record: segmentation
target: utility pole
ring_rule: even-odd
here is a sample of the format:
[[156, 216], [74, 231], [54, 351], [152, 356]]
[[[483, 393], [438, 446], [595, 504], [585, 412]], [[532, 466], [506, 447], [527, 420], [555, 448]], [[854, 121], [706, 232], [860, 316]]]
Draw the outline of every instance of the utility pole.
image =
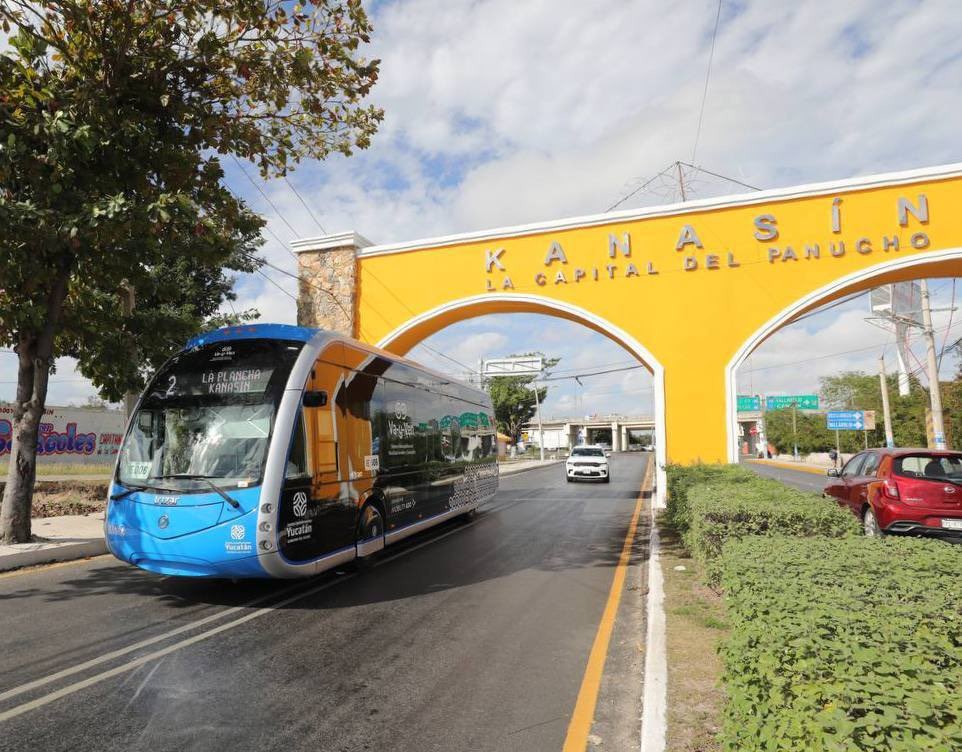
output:
[[536, 403], [536, 408], [538, 419], [539, 441], [540, 459], [543, 463], [545, 459], [544, 442], [544, 438], [540, 405], [539, 391], [536, 382], [533, 381], [532, 384], [534, 391]]
[[887, 448], [894, 448], [895, 445], [891, 419], [884, 355], [884, 354], [879, 356], [879, 369], [880, 383], [886, 444]]
[[793, 400], [792, 405], [792, 425], [793, 433], [794, 455], [794, 459], [797, 463], [799, 460], [799, 453], [797, 443], [797, 426], [796, 421], [797, 405], [797, 401]]
[[681, 161], [676, 161], [675, 165], [677, 169], [679, 186], [682, 202], [686, 202], [687, 200], [682, 169]]
[[926, 342], [928, 375], [935, 449], [947, 449], [946, 445], [936, 351], [930, 304], [930, 298], [926, 278], [920, 281], [923, 324], [923, 332]]

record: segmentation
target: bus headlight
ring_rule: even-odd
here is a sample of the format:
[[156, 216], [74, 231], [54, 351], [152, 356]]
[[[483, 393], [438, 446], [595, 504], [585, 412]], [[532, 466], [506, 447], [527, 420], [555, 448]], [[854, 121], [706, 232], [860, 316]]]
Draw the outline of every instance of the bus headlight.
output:
[[269, 514], [273, 512], [273, 508], [271, 503], [265, 503], [261, 505], [261, 511], [265, 514]]
[[261, 540], [260, 543], [260, 547], [262, 550], [269, 551], [272, 547], [272, 543], [268, 540]]
[[272, 528], [271, 523], [267, 521], [263, 521], [260, 525], [260, 529], [265, 532], [270, 532]]

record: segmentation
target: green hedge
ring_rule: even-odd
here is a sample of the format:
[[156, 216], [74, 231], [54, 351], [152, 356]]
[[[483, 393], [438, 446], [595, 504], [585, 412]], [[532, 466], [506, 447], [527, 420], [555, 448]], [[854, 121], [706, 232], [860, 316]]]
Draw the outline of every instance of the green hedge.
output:
[[721, 650], [727, 700], [720, 740], [729, 752], [750, 750], [773, 751], [884, 750], [891, 752], [962, 750], [962, 548], [935, 541], [774, 537], [752, 537], [727, 544], [719, 561], [732, 633]]
[[683, 539], [692, 556], [703, 564], [710, 584], [717, 584], [720, 573], [716, 560], [727, 542], [749, 536], [791, 535], [804, 537], [815, 536], [840, 537], [859, 534], [861, 528], [853, 515], [830, 500], [791, 488], [778, 481], [754, 476], [749, 480], [717, 480], [691, 487], [688, 491], [690, 523]]
[[724, 481], [734, 483], [750, 481], [759, 477], [750, 471], [737, 465], [719, 464], [700, 464], [684, 466], [670, 463], [666, 468], [667, 478], [667, 501], [663, 520], [682, 535], [687, 531], [690, 521], [688, 492], [694, 486], [710, 481]]

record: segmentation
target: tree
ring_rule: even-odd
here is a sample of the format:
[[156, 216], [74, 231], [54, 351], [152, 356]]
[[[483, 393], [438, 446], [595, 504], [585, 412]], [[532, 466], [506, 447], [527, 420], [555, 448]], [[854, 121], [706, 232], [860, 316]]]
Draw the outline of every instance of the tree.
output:
[[[12, 450], [0, 517], [0, 541], [28, 541], [37, 434], [54, 357], [72, 352], [106, 395], [114, 397], [143, 380], [143, 370], [163, 356], [160, 339], [182, 340], [192, 324], [210, 313], [206, 304], [192, 307], [188, 296], [200, 290], [210, 301], [224, 295], [222, 268], [248, 270], [260, 263], [254, 254], [262, 221], [227, 190], [219, 156], [231, 154], [254, 161], [264, 178], [284, 174], [301, 160], [366, 148], [383, 115], [379, 109], [361, 105], [377, 78], [378, 63], [359, 56], [360, 44], [369, 41], [370, 25], [359, 0], [323, 0], [294, 5], [280, 0], [59, 0], [3, 0], [0, 21], [12, 44], [0, 57], [0, 259], [0, 344], [13, 346], [18, 355]], [[126, 317], [119, 302], [121, 291], [131, 288], [153, 306], [141, 305]], [[146, 366], [131, 363], [135, 348]], [[171, 297], [168, 283], [180, 284], [179, 293]]]
[[[498, 376], [487, 379], [487, 386], [494, 407], [498, 430], [518, 441], [523, 427], [534, 417], [537, 407], [534, 390], [531, 386], [536, 377], [532, 376]], [[544, 359], [544, 367], [546, 372], [560, 362], [560, 358]], [[538, 387], [538, 400], [543, 404], [548, 392], [548, 386]], [[540, 353], [526, 353], [520, 356], [513, 355], [508, 357], [523, 357], [542, 354]]]
[[[858, 371], [848, 371], [836, 375], [821, 378], [820, 395], [822, 407], [827, 410], [872, 410], [876, 412], [876, 429], [867, 432], [868, 446], [885, 446], [884, 424], [879, 377]], [[898, 394], [898, 374], [889, 374], [887, 378], [894, 443], [901, 447], [927, 446], [925, 411], [929, 404], [929, 393], [914, 375], [910, 377], [910, 394], [904, 397]], [[835, 446], [835, 432], [828, 430], [824, 413], [811, 414], [798, 411], [797, 416], [797, 439], [800, 453], [823, 452]], [[956, 433], [962, 417], [962, 382], [956, 381], [942, 383], [944, 412], [949, 446], [957, 446], [961, 437]], [[765, 418], [767, 438], [781, 452], [790, 452], [793, 447], [791, 409], [766, 412]], [[864, 448], [866, 437], [863, 431], [839, 431], [839, 442], [843, 452], [852, 453]]]

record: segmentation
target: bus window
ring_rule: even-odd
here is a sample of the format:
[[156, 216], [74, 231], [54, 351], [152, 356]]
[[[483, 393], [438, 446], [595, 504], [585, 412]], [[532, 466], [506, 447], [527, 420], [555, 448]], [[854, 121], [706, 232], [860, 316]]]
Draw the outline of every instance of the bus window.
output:
[[320, 408], [315, 411], [316, 440], [314, 447], [316, 452], [315, 471], [319, 473], [336, 473], [338, 468], [337, 461], [337, 445], [334, 427], [334, 417], [332, 411], [327, 408]]
[[302, 477], [308, 474], [308, 468], [305, 438], [303, 420], [301, 412], [299, 410], [296, 420], [286, 472], [286, 478], [293, 478]]

